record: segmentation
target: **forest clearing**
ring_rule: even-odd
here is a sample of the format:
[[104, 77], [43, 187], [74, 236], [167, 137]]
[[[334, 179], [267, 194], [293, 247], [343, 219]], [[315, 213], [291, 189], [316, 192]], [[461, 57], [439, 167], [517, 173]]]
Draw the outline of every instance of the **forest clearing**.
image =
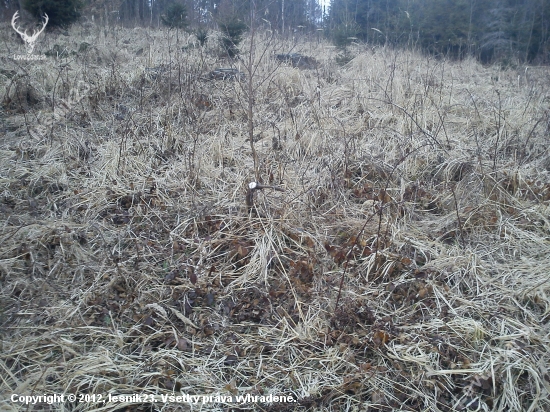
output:
[[[25, 52], [8, 24], [2, 32], [0, 179], [0, 395], [0, 410], [121, 411], [185, 410], [338, 411], [546, 411], [550, 409], [550, 219], [550, 73], [547, 67], [483, 65], [472, 59], [454, 61], [386, 47], [351, 44], [344, 60], [338, 50], [316, 35], [280, 38], [261, 28], [243, 38], [240, 58], [222, 58], [214, 40], [202, 46], [193, 35], [173, 30], [73, 27], [67, 33], [46, 33], [34, 51], [47, 55], [43, 61], [13, 61], [12, 55]], [[64, 394], [63, 400], [49, 406], [47, 395]], [[26, 406], [25, 396], [43, 397]], [[250, 182], [269, 187], [252, 191]]]

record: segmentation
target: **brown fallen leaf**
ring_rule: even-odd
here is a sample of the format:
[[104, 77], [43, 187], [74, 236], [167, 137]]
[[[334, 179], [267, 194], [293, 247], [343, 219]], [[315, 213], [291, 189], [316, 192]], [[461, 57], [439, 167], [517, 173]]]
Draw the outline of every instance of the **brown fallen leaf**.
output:
[[177, 347], [180, 351], [185, 351], [188, 347], [187, 340], [183, 338], [180, 337], [178, 340]]

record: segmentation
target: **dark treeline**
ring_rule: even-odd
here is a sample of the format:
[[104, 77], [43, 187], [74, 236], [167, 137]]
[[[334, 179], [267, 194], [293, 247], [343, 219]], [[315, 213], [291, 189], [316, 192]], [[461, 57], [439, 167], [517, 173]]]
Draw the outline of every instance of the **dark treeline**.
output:
[[550, 57], [549, 50], [550, 0], [334, 0], [325, 21], [326, 26], [336, 43], [343, 46], [354, 37], [372, 44], [392, 45], [402, 47], [416, 47], [433, 54], [459, 58], [474, 56], [486, 63], [495, 62], [514, 62], [547, 63]]
[[81, 15], [103, 25], [116, 24], [131, 27], [138, 25], [159, 27], [173, 4], [181, 5], [185, 10], [185, 28], [206, 30], [218, 27], [221, 23], [236, 19], [248, 24], [253, 8], [257, 24], [267, 25], [280, 33], [309, 32], [322, 28], [327, 36], [338, 46], [344, 48], [355, 39], [372, 44], [399, 47], [416, 48], [435, 55], [456, 58], [474, 56], [484, 63], [501, 62], [549, 63], [550, 57], [549, 29], [550, 21], [550, 0], [333, 0], [330, 6], [322, 12], [317, 0], [43, 0], [3, 0], [2, 19], [8, 21], [16, 10], [34, 5], [35, 14], [39, 13], [43, 6], [55, 4], [72, 7], [75, 3], [81, 5]]
[[315, 18], [315, 13], [319, 14], [315, 0], [257, 0], [253, 2], [248, 0], [123, 0], [120, 5], [120, 19], [128, 23], [132, 21], [141, 24], [156, 24], [158, 20], [171, 4], [180, 3], [186, 7], [188, 23], [190, 27], [203, 26], [207, 27], [214, 26], [221, 21], [231, 18], [237, 18], [245, 22], [249, 22], [251, 9], [254, 9], [258, 22], [262, 21], [270, 24], [271, 28], [283, 32], [300, 26], [307, 27], [311, 25]]
[[[90, 20], [92, 15], [95, 22], [110, 24], [114, 22], [128, 27], [137, 26], [160, 26], [163, 17], [173, 4], [179, 4], [185, 6], [187, 26], [191, 28], [204, 27], [213, 29], [220, 21], [236, 18], [249, 23], [251, 9], [254, 8], [257, 22], [270, 25], [271, 29], [281, 32], [312, 29], [315, 25], [321, 22], [321, 13], [317, 0], [165, 0], [83, 0], [80, 14]], [[4, 21], [9, 20], [14, 12], [19, 9], [29, 9], [28, 4], [38, 4], [42, 6], [52, 5], [53, 3], [64, 4], [81, 0], [3, 0], [2, 17]]]

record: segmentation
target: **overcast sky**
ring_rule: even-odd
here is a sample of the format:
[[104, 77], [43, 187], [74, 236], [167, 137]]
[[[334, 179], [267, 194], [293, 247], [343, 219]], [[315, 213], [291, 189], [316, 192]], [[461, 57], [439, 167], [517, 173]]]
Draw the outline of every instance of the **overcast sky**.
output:
[[326, 7], [328, 12], [328, 7], [330, 4], [330, 0], [318, 0], [321, 6], [321, 9], [323, 9], [323, 7]]

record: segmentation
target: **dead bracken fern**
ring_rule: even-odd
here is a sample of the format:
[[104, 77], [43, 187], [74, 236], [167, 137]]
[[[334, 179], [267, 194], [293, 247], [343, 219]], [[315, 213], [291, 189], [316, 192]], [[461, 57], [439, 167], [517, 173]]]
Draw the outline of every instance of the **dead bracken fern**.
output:
[[[159, 410], [388, 411], [545, 411], [550, 409], [549, 267], [550, 191], [548, 140], [550, 77], [545, 69], [530, 68], [529, 80], [521, 69], [496, 72], [473, 61], [449, 62], [414, 53], [353, 45], [355, 58], [342, 68], [335, 62], [336, 52], [323, 42], [276, 40], [258, 28], [254, 36], [262, 45], [245, 70], [233, 61], [232, 69], [255, 72], [250, 83], [208, 77], [212, 68], [229, 66], [211, 48], [175, 47], [170, 33], [141, 29], [96, 32], [81, 38], [92, 46], [67, 61], [48, 60], [22, 68], [8, 61], [1, 86], [3, 139], [0, 145], [0, 334], [0, 409], [18, 411], [27, 408], [10, 397], [61, 393], [83, 395], [150, 395], [145, 402], [128, 396], [106, 404], [89, 397], [52, 406], [28, 405], [28, 409], [78, 411]], [[316, 57], [316, 67], [295, 67], [267, 57], [290, 53]], [[69, 38], [51, 33], [50, 40], [70, 49], [82, 33], [75, 28]], [[168, 395], [206, 396], [197, 404], [162, 401]], [[281, 190], [254, 190], [246, 204], [247, 184], [258, 175], [257, 184]], [[269, 402], [269, 395], [292, 397], [292, 402]], [[254, 90], [251, 123], [249, 95]]]

